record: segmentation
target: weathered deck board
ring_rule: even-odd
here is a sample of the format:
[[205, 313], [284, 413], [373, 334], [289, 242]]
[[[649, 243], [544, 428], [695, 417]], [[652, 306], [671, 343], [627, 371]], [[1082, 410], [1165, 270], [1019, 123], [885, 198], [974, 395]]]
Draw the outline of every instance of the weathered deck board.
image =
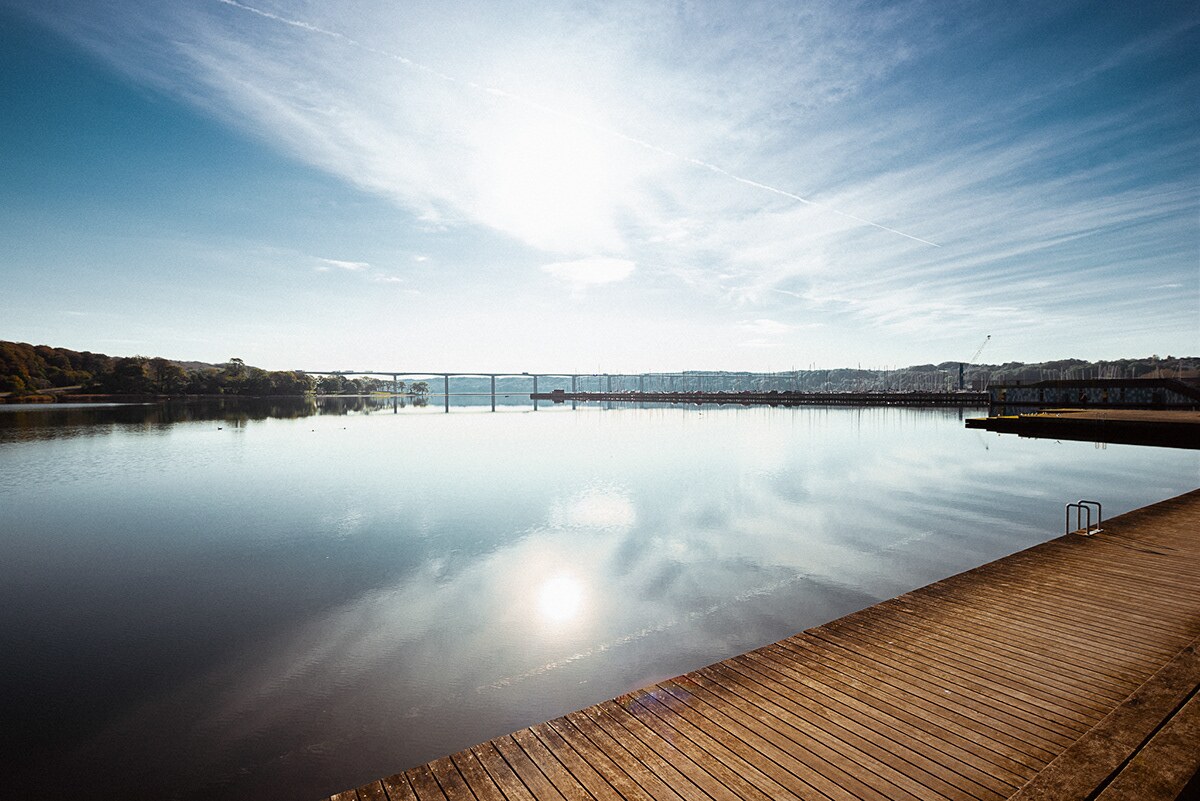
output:
[[731, 659], [494, 740], [329, 798], [401, 801], [436, 799], [494, 801], [645, 799], [728, 801], [735, 799], [951, 799], [1175, 798], [1200, 766], [1200, 496], [1200, 490], [1109, 520], [1096, 536], [1067, 535]]

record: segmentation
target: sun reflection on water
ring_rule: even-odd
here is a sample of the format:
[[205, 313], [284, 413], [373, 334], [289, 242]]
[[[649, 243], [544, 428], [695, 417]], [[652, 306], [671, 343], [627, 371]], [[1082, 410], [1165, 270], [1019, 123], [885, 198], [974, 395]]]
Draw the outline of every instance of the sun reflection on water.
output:
[[574, 576], [568, 573], [561, 573], [543, 582], [537, 590], [537, 609], [544, 621], [559, 624], [569, 622], [579, 617], [584, 605], [584, 589], [582, 583]]

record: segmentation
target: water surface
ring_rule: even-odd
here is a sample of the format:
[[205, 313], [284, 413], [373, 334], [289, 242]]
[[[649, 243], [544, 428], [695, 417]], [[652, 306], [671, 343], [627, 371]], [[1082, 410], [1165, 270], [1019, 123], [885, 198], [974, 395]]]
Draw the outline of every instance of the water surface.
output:
[[1196, 488], [1200, 456], [1194, 452], [1023, 439], [964, 429], [959, 410], [686, 407], [618, 408], [531, 406], [511, 400], [499, 407], [384, 406], [356, 401], [327, 405], [199, 405], [0, 409], [0, 654], [3, 751], [9, 789], [76, 798], [316, 798], [735, 654], [1060, 534], [1065, 502], [1094, 497], [1112, 515]]

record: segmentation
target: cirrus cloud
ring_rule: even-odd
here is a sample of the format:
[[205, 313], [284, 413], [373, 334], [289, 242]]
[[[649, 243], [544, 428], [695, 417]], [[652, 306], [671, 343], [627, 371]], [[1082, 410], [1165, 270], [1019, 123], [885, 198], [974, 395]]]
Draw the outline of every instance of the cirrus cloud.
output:
[[550, 263], [542, 266], [543, 271], [569, 284], [578, 291], [591, 287], [624, 281], [633, 274], [636, 264], [632, 261], [617, 258], [594, 256], [576, 260]]

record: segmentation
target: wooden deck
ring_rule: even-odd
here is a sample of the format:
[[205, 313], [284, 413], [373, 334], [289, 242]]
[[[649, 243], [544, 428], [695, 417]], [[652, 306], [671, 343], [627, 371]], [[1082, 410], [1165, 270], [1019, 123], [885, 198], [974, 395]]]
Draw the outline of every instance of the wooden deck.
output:
[[1195, 788], [1200, 756], [1200, 494], [1199, 490], [1110, 520], [1096, 536], [1067, 535], [729, 660], [503, 737], [331, 797], [336, 801], [458, 799], [525, 801], [532, 799], [879, 799], [1174, 799]]

